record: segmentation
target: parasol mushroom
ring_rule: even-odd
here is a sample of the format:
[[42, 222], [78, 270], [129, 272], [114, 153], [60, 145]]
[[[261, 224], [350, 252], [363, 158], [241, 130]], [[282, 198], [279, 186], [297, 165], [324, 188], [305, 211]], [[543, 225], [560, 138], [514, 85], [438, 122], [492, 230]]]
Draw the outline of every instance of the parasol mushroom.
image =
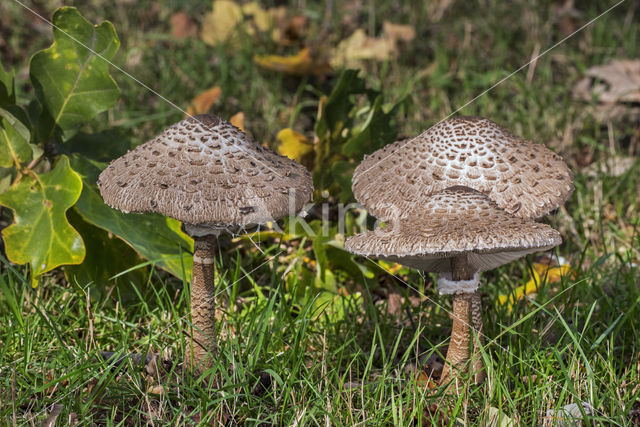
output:
[[[489, 119], [463, 116], [451, 118], [440, 122], [418, 136], [393, 143], [365, 157], [355, 171], [353, 178], [353, 192], [357, 200], [365, 206], [370, 213], [381, 219], [407, 218], [415, 205], [420, 205], [435, 192], [456, 185], [463, 185], [484, 193], [500, 207], [509, 213], [522, 218], [539, 218], [562, 205], [573, 191], [572, 174], [562, 158], [542, 145], [533, 143], [515, 135]], [[477, 291], [472, 297], [474, 329], [482, 330], [481, 294]], [[481, 372], [482, 361], [478, 359], [476, 371]], [[477, 374], [477, 381], [483, 380], [483, 374]]]
[[[403, 218], [390, 221], [386, 226], [348, 238], [345, 243], [345, 250], [356, 254], [394, 262], [426, 272], [439, 272], [438, 288], [441, 294], [451, 294], [453, 299], [453, 326], [447, 359], [441, 382], [447, 382], [450, 378], [452, 368], [461, 371], [469, 360], [471, 316], [481, 314], [472, 312], [472, 295], [477, 291], [480, 272], [492, 269], [534, 252], [545, 251], [561, 243], [561, 238], [558, 232], [547, 225], [517, 217], [508, 213], [482, 193], [464, 186], [454, 186], [433, 194], [415, 207]], [[476, 335], [483, 333], [476, 330]]]
[[104, 201], [109, 205], [124, 212], [156, 212], [182, 221], [186, 232], [194, 238], [194, 261], [191, 291], [191, 312], [193, 327], [190, 362], [192, 368], [201, 369], [211, 366], [215, 352], [215, 317], [214, 255], [218, 236], [224, 232], [231, 232], [298, 213], [312, 197], [313, 187], [310, 173], [302, 166], [261, 146], [246, 134], [226, 121], [214, 115], [200, 115], [190, 117], [171, 126], [156, 137], [112, 162], [99, 176], [98, 185]]
[[562, 205], [573, 191], [572, 173], [561, 157], [542, 145], [522, 139], [490, 120], [478, 117], [454, 117], [437, 124], [415, 137], [390, 144], [368, 156], [356, 168], [353, 178], [353, 191], [357, 200], [365, 206], [372, 215], [384, 220], [406, 216], [413, 206], [422, 202], [434, 192], [456, 185], [467, 186], [483, 193], [509, 213], [524, 218], [539, 218]]

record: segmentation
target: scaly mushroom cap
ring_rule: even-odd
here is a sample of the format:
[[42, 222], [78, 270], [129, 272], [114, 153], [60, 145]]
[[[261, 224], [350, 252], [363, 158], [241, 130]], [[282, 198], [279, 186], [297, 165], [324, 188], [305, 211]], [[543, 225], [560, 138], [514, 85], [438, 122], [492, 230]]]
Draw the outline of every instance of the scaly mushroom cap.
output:
[[433, 193], [451, 186], [462, 185], [481, 191], [508, 212], [523, 218], [538, 218], [561, 206], [573, 191], [572, 174], [561, 157], [541, 145], [524, 140], [488, 119], [473, 117], [456, 117], [441, 122], [414, 138], [396, 142], [386, 146], [366, 157], [355, 170], [353, 178], [353, 191], [356, 198], [375, 216], [384, 219], [404, 217], [407, 210], [416, 204], [422, 202]]
[[108, 205], [125, 212], [157, 212], [190, 224], [216, 224], [224, 226], [243, 226], [262, 223], [299, 212], [312, 197], [313, 187], [311, 176], [306, 168], [292, 160], [276, 154], [261, 146], [246, 134], [226, 121], [214, 115], [198, 115], [183, 120], [169, 127], [158, 136], [115, 160], [100, 174], [98, 183], [103, 199]]
[[384, 227], [350, 237], [345, 241], [345, 249], [352, 253], [395, 262], [425, 271], [440, 272], [451, 272], [450, 258], [465, 254], [472, 271], [484, 271], [492, 269], [528, 254], [547, 250], [561, 243], [560, 234], [550, 226], [510, 215], [482, 193], [466, 187], [455, 186], [434, 194], [413, 209], [406, 218], [392, 221]]

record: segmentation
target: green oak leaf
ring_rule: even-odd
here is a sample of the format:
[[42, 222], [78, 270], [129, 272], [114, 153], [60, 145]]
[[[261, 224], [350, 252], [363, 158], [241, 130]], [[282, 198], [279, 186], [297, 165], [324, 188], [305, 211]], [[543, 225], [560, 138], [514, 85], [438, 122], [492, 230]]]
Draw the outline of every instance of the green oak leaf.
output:
[[132, 287], [143, 290], [149, 273], [146, 264], [133, 249], [120, 239], [108, 232], [86, 222], [75, 209], [70, 209], [67, 214], [70, 223], [81, 235], [85, 243], [86, 249], [86, 255], [84, 260], [81, 264], [64, 266], [64, 272], [69, 282], [74, 282], [83, 286], [91, 282], [90, 296], [96, 301], [103, 300], [105, 295], [110, 292], [109, 288], [116, 287], [120, 297], [123, 301], [132, 300], [136, 295]]
[[37, 285], [37, 278], [42, 274], [64, 264], [77, 264], [83, 261], [85, 254], [85, 247], [80, 235], [68, 222], [65, 213], [78, 199], [82, 190], [82, 182], [79, 175], [69, 166], [69, 159], [63, 155], [50, 172], [42, 174], [32, 172], [24, 176], [7, 191], [0, 195], [0, 204], [14, 210], [14, 222], [2, 231], [7, 257], [11, 261], [18, 264], [30, 264], [33, 283]]
[[105, 204], [96, 189], [85, 186], [76, 207], [78, 211], [85, 221], [110, 232], [122, 239], [138, 252], [142, 256], [178, 278], [191, 277], [192, 263], [193, 243], [190, 238], [183, 233], [179, 231], [179, 221], [156, 214], [126, 214], [112, 208]]
[[349, 158], [359, 162], [365, 154], [370, 153], [390, 143], [394, 142], [397, 136], [397, 127], [392, 124], [393, 119], [406, 101], [403, 97], [390, 107], [386, 113], [383, 108], [383, 96], [378, 94], [364, 122], [354, 131], [355, 135], [344, 143], [342, 147], [342, 153]]
[[0, 194], [3, 193], [9, 189], [13, 180], [13, 175], [14, 169], [0, 167]]
[[124, 134], [117, 129], [111, 129], [100, 132], [88, 134], [83, 132], [80, 132], [69, 139], [62, 144], [56, 146], [60, 153], [70, 154], [74, 153], [93, 160], [101, 162], [107, 162], [124, 154], [131, 148], [131, 144]]
[[11, 68], [7, 73], [4, 69], [0, 63], [0, 106], [7, 106], [5, 105], [15, 104], [15, 86], [14, 81], [15, 71]]
[[118, 50], [120, 43], [113, 25], [108, 20], [97, 26], [93, 25], [83, 17], [75, 7], [62, 7], [55, 11], [52, 20], [54, 27], [54, 42], [50, 47], [35, 54], [30, 61], [30, 76], [38, 98], [44, 107], [46, 119], [40, 121], [42, 136], [48, 139], [53, 133], [57, 124], [62, 130], [72, 129], [87, 122], [99, 113], [108, 109], [116, 103], [120, 95], [118, 86], [109, 74], [110, 61]]
[[14, 165], [18, 167], [22, 164], [28, 162], [31, 158], [33, 152], [30, 143], [30, 132], [28, 128], [10, 112], [4, 109], [0, 108], [0, 167], [8, 168]]
[[82, 194], [75, 207], [84, 220], [117, 236], [133, 248], [140, 255], [178, 278], [190, 278], [192, 273], [193, 240], [181, 231], [179, 221], [156, 214], [126, 214], [110, 207], [104, 203], [95, 184], [101, 169], [105, 165], [75, 154], [72, 159], [73, 168], [83, 176], [84, 184]]

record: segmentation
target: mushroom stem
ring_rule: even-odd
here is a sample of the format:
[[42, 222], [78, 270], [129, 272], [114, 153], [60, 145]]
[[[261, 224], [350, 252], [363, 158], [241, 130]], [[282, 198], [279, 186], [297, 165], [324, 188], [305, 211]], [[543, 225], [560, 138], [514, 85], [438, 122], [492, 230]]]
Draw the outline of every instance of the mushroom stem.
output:
[[470, 330], [469, 326], [471, 307], [471, 299], [469, 294], [457, 294], [453, 296], [453, 324], [450, 341], [446, 357], [446, 361], [440, 381], [442, 385], [446, 383], [453, 377], [457, 377], [458, 373], [465, 370], [465, 366], [469, 359], [470, 345]]
[[472, 357], [474, 377], [476, 384], [482, 383], [486, 378], [486, 373], [484, 369], [484, 364], [482, 358], [481, 349], [484, 345], [483, 331], [481, 295], [479, 290], [477, 290], [471, 294], [471, 316], [474, 339], [474, 352]]
[[[470, 340], [471, 302], [471, 294], [467, 293], [452, 294], [453, 302], [453, 324], [450, 342], [446, 357], [446, 361], [440, 381], [443, 384], [448, 382], [452, 376], [456, 377], [459, 372], [464, 370], [469, 358], [471, 344]], [[456, 281], [472, 279], [473, 275], [469, 266], [466, 255], [460, 255], [451, 259], [452, 280]]]
[[194, 236], [194, 252], [193, 277], [191, 287], [191, 315], [193, 328], [191, 336], [189, 364], [192, 370], [203, 370], [212, 366], [217, 347], [215, 336], [215, 266], [215, 251], [217, 240], [215, 235], [206, 235], [202, 236]]

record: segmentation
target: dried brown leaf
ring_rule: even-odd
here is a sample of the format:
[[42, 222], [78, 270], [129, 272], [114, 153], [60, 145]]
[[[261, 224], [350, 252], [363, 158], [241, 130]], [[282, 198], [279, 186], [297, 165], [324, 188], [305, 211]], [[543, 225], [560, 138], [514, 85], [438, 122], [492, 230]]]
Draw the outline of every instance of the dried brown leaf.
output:
[[245, 131], [244, 124], [245, 116], [243, 112], [238, 112], [229, 119], [229, 122], [236, 127], [243, 131]]
[[190, 115], [203, 114], [209, 112], [214, 103], [218, 100], [221, 94], [221, 89], [219, 86], [215, 86], [203, 92], [194, 98], [191, 105], [186, 110], [188, 116]]
[[614, 60], [605, 65], [595, 66], [588, 69], [585, 77], [576, 83], [573, 89], [573, 94], [576, 98], [589, 101], [595, 98], [602, 104], [613, 104], [621, 102], [640, 102], [640, 60]]
[[174, 37], [178, 39], [183, 39], [197, 36], [197, 25], [195, 21], [189, 17], [186, 13], [182, 12], [178, 12], [173, 14], [170, 19], [171, 30]]
[[42, 427], [55, 427], [56, 423], [56, 421], [61, 412], [63, 408], [64, 407], [60, 404], [54, 404], [48, 416], [42, 423]]

